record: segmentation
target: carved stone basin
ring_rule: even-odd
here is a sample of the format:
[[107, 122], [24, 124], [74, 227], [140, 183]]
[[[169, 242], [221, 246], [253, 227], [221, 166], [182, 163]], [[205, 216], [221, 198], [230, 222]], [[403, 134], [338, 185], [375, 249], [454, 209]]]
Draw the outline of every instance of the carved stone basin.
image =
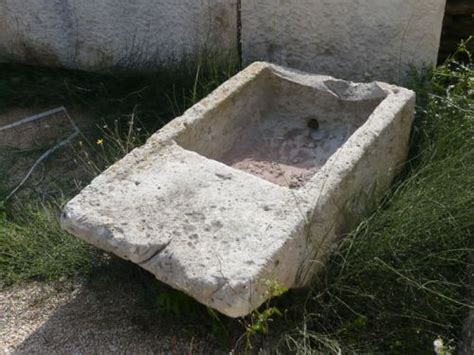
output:
[[350, 230], [382, 197], [405, 159], [414, 110], [414, 92], [384, 83], [356, 84], [318, 75], [312, 75], [257, 61], [152, 136], [145, 145], [133, 151], [99, 176], [65, 207], [62, 219], [64, 229], [98, 247], [138, 264], [151, 272], [160, 280], [192, 296], [199, 301], [231, 317], [245, 316], [268, 298], [267, 279], [289, 288], [304, 286], [324, 263], [338, 237]]

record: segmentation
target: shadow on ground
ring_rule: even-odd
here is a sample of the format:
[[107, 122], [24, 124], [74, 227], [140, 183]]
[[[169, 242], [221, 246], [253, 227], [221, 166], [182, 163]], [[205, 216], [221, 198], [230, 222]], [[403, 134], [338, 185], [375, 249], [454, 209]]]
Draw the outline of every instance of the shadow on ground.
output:
[[[211, 354], [228, 353], [243, 332], [242, 326], [235, 321], [208, 312], [207, 308], [198, 304], [186, 296], [160, 283], [150, 274], [132, 263], [108, 256], [106, 261], [95, 267], [93, 275], [55, 282], [29, 282], [0, 290], [0, 354], [106, 354], [110, 353], [163, 354]], [[81, 160], [73, 147], [66, 146], [38, 167], [22, 189], [14, 197], [22, 201], [48, 201], [54, 198], [62, 199], [66, 190], [67, 196], [72, 195], [83, 187], [90, 178], [83, 165], [87, 162]], [[6, 186], [16, 186], [44, 149], [40, 147], [39, 151], [28, 149], [9, 150], [0, 148], [0, 177], [4, 177]], [[88, 115], [75, 114], [76, 121], [85, 135], [75, 141], [86, 139], [95, 142], [94, 138], [96, 122]], [[38, 112], [29, 110], [19, 110], [0, 115], [0, 127]]]
[[[108, 265], [97, 271], [90, 279], [81, 281], [70, 300], [57, 308], [45, 322], [11, 352], [14, 354], [44, 353], [49, 354], [130, 353], [148, 354], [157, 353], [182, 354], [209, 354], [228, 353], [220, 343], [223, 339], [219, 339], [211, 319], [198, 309], [194, 311], [189, 309], [183, 310], [183, 314], [177, 314], [157, 308], [155, 299], [165, 292], [174, 292], [160, 284], [150, 275], [129, 263], [113, 258]], [[58, 292], [71, 292], [65, 289]]]

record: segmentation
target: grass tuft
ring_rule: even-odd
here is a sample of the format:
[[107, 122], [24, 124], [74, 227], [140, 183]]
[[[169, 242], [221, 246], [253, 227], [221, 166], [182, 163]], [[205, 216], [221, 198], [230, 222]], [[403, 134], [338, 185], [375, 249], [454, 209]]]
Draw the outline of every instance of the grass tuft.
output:
[[47, 280], [57, 279], [75, 275], [79, 273], [84, 274], [91, 272], [95, 265], [99, 264], [102, 257], [102, 253], [78, 239], [71, 236], [61, 230], [57, 216], [58, 209], [52, 205], [38, 206], [31, 205], [8, 211], [9, 217], [5, 211], [0, 212], [0, 268], [1, 272], [0, 285], [7, 286], [26, 279]]
[[[474, 228], [474, 71], [472, 64], [457, 63], [455, 55], [444, 65], [433, 71], [427, 71], [413, 77], [418, 97], [417, 113], [412, 143], [411, 156], [403, 180], [396, 185], [384, 204], [347, 236], [331, 259], [326, 270], [315, 283], [313, 288], [293, 310], [294, 328], [282, 337], [281, 348], [299, 353], [396, 353], [419, 354], [433, 352], [433, 341], [438, 338], [457, 341], [462, 322], [468, 311], [474, 309], [474, 303], [467, 293], [467, 267], [472, 250], [472, 235]], [[466, 50], [462, 46], [458, 54]]]
[[[18, 193], [7, 204], [3, 199], [12, 188], [9, 182], [10, 168], [0, 164], [0, 284], [6, 285], [30, 279], [50, 280], [79, 273], [87, 274], [101, 263], [103, 254], [80, 240], [60, 230], [58, 219], [62, 203], [71, 197], [91, 179], [136, 147], [142, 145], [152, 133], [206, 95], [239, 70], [238, 61], [233, 58], [200, 57], [195, 63], [188, 64], [178, 63], [174, 68], [159, 69], [153, 72], [130, 75], [123, 73], [93, 73], [11, 64], [0, 64], [0, 113], [19, 108], [32, 109], [36, 112], [64, 105], [70, 112], [79, 112], [95, 120], [97, 128], [84, 131], [81, 137], [65, 151], [54, 155], [38, 171], [36, 180], [34, 176], [29, 180], [42, 185], [40, 196], [38, 188], [24, 187], [29, 193]], [[76, 173], [60, 179], [52, 173], [55, 164], [63, 165], [72, 162], [78, 167]], [[21, 158], [20, 153], [13, 151], [10, 160], [14, 162]], [[30, 156], [28, 162], [37, 159]], [[2, 152], [4, 157], [10, 152]]]

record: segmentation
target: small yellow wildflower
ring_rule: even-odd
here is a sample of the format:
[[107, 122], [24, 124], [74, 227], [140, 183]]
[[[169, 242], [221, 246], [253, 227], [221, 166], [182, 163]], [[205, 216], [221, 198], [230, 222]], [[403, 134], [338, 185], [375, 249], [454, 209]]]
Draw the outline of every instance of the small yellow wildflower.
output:
[[96, 143], [98, 145], [103, 145], [104, 141], [103, 139], [98, 139]]

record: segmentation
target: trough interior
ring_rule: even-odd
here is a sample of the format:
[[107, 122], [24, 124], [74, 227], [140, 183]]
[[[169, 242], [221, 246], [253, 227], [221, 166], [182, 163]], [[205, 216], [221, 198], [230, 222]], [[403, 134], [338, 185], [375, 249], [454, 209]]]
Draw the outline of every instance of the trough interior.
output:
[[242, 170], [278, 185], [290, 188], [298, 188], [304, 185], [368, 118], [374, 110], [386, 97], [386, 93], [375, 83], [367, 84], [360, 90], [353, 90], [349, 83], [336, 80], [329, 80], [325, 83], [329, 90], [314, 87], [291, 81], [268, 70], [262, 73], [233, 94], [229, 99], [204, 114], [202, 118], [187, 127], [177, 138], [177, 142], [181, 147], [198, 153], [210, 159], [219, 161], [231, 167]]

